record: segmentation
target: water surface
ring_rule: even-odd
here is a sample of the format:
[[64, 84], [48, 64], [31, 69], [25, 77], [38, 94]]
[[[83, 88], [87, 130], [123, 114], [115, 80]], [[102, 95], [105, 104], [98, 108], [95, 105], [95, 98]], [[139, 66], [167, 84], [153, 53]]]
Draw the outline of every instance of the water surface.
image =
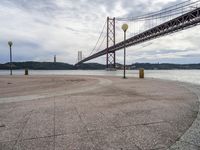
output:
[[[145, 70], [145, 77], [152, 78], [156, 78], [168, 80], [172, 80], [184, 82], [187, 82], [195, 84], [200, 84], [200, 70]], [[96, 70], [29, 70], [29, 74], [32, 75], [91, 75], [110, 76], [123, 76], [123, 72], [122, 70], [114, 71]], [[138, 77], [138, 70], [127, 70], [126, 73], [127, 77]], [[14, 70], [13, 73], [15, 75], [22, 75], [24, 74], [24, 70]], [[9, 75], [9, 70], [0, 70], [0, 75]]]

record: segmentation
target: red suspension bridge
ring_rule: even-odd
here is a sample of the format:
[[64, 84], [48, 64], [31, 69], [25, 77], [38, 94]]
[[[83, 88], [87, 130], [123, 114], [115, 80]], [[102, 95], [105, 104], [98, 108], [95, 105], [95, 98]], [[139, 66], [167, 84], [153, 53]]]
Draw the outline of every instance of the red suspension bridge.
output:
[[[79, 61], [76, 65], [80, 65], [80, 64], [93, 59], [101, 56], [106, 55], [106, 65], [107, 69], [115, 69], [116, 65], [116, 51], [117, 51], [125, 47], [124, 46], [128, 47], [143, 43], [144, 42], [167, 35], [183, 30], [199, 25], [200, 21], [200, 0], [197, 1], [188, 1], [180, 3], [174, 6], [168, 7], [162, 10], [144, 15], [133, 17], [109, 18], [108, 16], [105, 23], [97, 41], [94, 47], [89, 56]], [[134, 31], [129, 34], [127, 40], [116, 43], [116, 39], [119, 37], [115, 34], [121, 30], [119, 26], [118, 22], [128, 22], [130, 27], [132, 27]]]

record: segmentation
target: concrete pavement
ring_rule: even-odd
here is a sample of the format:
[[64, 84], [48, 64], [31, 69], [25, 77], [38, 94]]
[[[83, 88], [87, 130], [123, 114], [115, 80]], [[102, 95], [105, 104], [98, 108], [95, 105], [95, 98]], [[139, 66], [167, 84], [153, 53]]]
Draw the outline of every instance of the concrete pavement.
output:
[[[198, 91], [197, 87], [192, 86], [193, 92], [187, 85], [183, 86], [179, 83], [150, 79], [143, 80], [134, 78], [124, 79], [112, 77], [91, 77], [53, 76], [38, 76], [20, 77], [18, 76], [11, 78], [5, 76], [0, 78], [0, 149], [5, 150], [95, 150], [162, 150], [170, 148], [173, 149], [182, 149], [178, 143], [182, 143], [183, 147], [190, 146], [186, 149], [200, 149], [199, 136], [193, 138], [190, 133], [187, 137], [185, 135], [190, 127], [195, 125], [196, 120], [199, 109], [199, 102], [194, 90]], [[193, 134], [199, 135], [199, 130], [192, 130]], [[198, 121], [196, 126], [199, 126]]]

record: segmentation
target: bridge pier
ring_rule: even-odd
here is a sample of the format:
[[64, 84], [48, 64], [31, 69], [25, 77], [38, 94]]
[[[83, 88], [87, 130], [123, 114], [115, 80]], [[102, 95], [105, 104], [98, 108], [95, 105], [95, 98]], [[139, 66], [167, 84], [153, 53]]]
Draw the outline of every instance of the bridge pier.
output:
[[114, 46], [115, 44], [115, 18], [111, 18], [107, 17], [107, 47], [106, 62], [106, 69], [107, 71], [111, 71], [116, 70], [116, 66], [115, 51], [113, 52], [109, 52], [109, 48], [110, 46]]

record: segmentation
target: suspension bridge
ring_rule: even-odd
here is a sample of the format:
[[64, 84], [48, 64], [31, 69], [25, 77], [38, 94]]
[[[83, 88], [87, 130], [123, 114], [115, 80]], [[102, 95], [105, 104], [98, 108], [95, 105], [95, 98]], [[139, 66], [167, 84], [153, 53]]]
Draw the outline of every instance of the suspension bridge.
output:
[[[106, 65], [107, 69], [115, 69], [116, 65], [116, 51], [123, 49], [124, 47], [128, 47], [143, 43], [164, 36], [199, 25], [200, 21], [200, 0], [196, 1], [191, 1], [189, 0], [175, 5], [170, 7], [165, 8], [159, 11], [154, 12], [143, 15], [132, 17], [117, 17], [111, 18], [107, 17], [107, 19], [105, 23], [97, 41], [89, 56], [78, 61], [76, 65], [80, 65], [80, 64], [99, 57], [105, 55], [106, 55]], [[125, 40], [120, 39], [121, 32], [121, 28], [120, 26], [122, 22], [128, 23], [131, 30], [127, 36], [128, 38]], [[115, 41], [120, 41], [118, 43]], [[120, 34], [117, 33], [120, 32]]]

